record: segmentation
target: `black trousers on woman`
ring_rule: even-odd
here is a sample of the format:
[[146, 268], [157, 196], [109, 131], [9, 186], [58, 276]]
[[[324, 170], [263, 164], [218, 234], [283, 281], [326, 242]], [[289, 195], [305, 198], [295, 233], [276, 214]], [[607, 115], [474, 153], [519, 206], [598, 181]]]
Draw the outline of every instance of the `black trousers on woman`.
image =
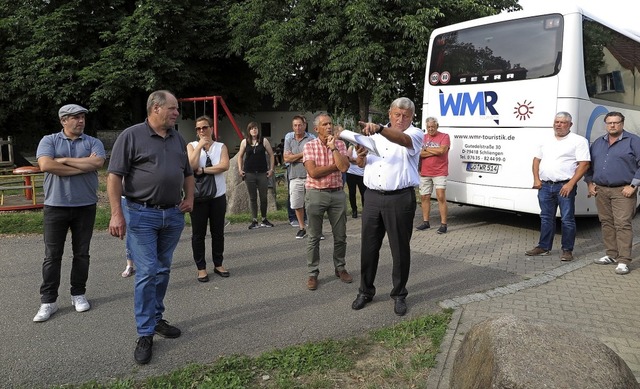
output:
[[357, 210], [357, 206], [356, 187], [360, 194], [361, 198], [361, 203], [364, 208], [364, 194], [366, 187], [363, 182], [363, 176], [358, 175], [354, 174], [346, 173], [346, 181], [348, 188], [349, 196], [349, 200], [352, 213]]
[[192, 235], [191, 239], [193, 255], [194, 260], [198, 270], [206, 269], [206, 258], [205, 239], [207, 231], [207, 225], [209, 225], [211, 236], [211, 244], [213, 263], [215, 267], [222, 266], [224, 249], [224, 232], [226, 208], [227, 204], [226, 195], [223, 195], [208, 201], [200, 202], [194, 202], [193, 210], [190, 214], [192, 229]]

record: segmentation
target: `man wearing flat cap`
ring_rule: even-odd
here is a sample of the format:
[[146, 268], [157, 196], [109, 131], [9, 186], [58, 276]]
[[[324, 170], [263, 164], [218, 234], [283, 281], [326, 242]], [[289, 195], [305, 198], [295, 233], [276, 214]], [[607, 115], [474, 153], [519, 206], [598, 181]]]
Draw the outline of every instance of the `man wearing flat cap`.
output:
[[77, 312], [83, 312], [90, 309], [90, 305], [85, 296], [89, 267], [89, 252], [96, 213], [98, 182], [98, 170], [103, 166], [105, 159], [105, 150], [101, 141], [84, 133], [86, 108], [75, 104], [68, 104], [60, 108], [58, 114], [62, 128], [60, 132], [44, 136], [38, 146], [36, 155], [40, 169], [44, 172], [44, 231], [45, 255], [42, 267], [43, 281], [40, 288], [41, 306], [33, 321], [43, 322], [49, 319], [58, 309], [57, 300], [61, 277], [61, 265], [67, 232], [71, 229], [73, 257], [71, 266], [70, 285], [71, 302]]

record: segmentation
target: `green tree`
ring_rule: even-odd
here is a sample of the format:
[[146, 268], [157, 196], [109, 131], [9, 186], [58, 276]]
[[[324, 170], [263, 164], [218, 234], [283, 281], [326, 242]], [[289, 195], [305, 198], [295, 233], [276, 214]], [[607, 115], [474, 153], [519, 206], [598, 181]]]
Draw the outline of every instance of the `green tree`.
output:
[[0, 83], [4, 86], [1, 96], [0, 123], [5, 124], [1, 127], [14, 135], [22, 136], [22, 144], [28, 147], [34, 145], [43, 133], [55, 131], [60, 127], [55, 121], [57, 107], [72, 100], [85, 105], [92, 87], [83, 84], [77, 73], [86, 63], [90, 63], [96, 59], [100, 45], [99, 37], [100, 31], [108, 27], [109, 21], [103, 16], [108, 14], [109, 8], [99, 4], [89, 5], [89, 1], [72, 0], [70, 1], [30, 1], [5, 3], [0, 24], [1, 34], [5, 37], [1, 64]]
[[424, 0], [403, 1], [398, 0], [251, 0], [235, 4], [230, 11], [232, 34], [231, 48], [235, 54], [243, 53], [246, 61], [257, 74], [256, 85], [261, 92], [272, 94], [275, 104], [288, 103], [292, 109], [302, 110], [346, 108], [361, 119], [367, 118], [372, 101], [387, 105], [390, 98], [401, 95], [415, 99], [421, 94], [430, 33], [435, 27], [497, 13], [504, 9], [518, 9], [517, 0], [476, 1]]
[[42, 135], [59, 130], [56, 114], [60, 105], [72, 102], [84, 105], [90, 109], [87, 132], [91, 134], [98, 129], [120, 129], [144, 119], [146, 97], [151, 90], [168, 88], [179, 97], [223, 95], [233, 112], [245, 112], [256, 108], [260, 97], [254, 91], [252, 72], [240, 57], [228, 55], [228, 11], [234, 0], [113, 0], [109, 2], [97, 2], [86, 0], [25, 0], [18, 2], [1, 2], [0, 11], [0, 46], [4, 54], [0, 60], [0, 136], [13, 135], [21, 141], [23, 148], [33, 149]]

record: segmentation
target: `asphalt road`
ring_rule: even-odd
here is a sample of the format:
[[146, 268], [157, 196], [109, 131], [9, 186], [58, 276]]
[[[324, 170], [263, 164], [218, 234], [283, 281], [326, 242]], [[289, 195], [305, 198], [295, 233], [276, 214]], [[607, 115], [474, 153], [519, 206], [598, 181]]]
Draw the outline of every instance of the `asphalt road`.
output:
[[[273, 228], [247, 229], [247, 225], [233, 224], [226, 229], [225, 267], [231, 272], [231, 277], [224, 279], [212, 273], [212, 265], [209, 261], [211, 283], [196, 282], [196, 269], [191, 256], [190, 227], [186, 228], [176, 252], [166, 303], [165, 319], [182, 329], [183, 335], [177, 339], [155, 338], [153, 359], [149, 365], [137, 366], [132, 359], [136, 336], [132, 295], [133, 279], [122, 279], [120, 273], [124, 267], [124, 243], [101, 231], [94, 233], [87, 297], [92, 305], [91, 311], [77, 314], [70, 303], [68, 278], [70, 265], [69, 236], [63, 265], [58, 312], [46, 323], [33, 323], [32, 319], [38, 309], [43, 249], [42, 236], [0, 236], [0, 261], [3, 270], [0, 274], [0, 293], [2, 297], [0, 323], [0, 387], [43, 387], [94, 380], [105, 382], [113, 378], [138, 378], [162, 374], [191, 362], [208, 363], [223, 355], [239, 354], [257, 355], [265, 351], [293, 344], [329, 338], [342, 338], [362, 334], [370, 329], [390, 325], [409, 318], [440, 311], [438, 301], [516, 282], [560, 265], [557, 255], [531, 260], [522, 255], [538, 241], [538, 216], [524, 216], [450, 205], [449, 233], [437, 236], [434, 229], [414, 233], [412, 241], [412, 268], [408, 288], [409, 314], [402, 319], [393, 314], [393, 302], [388, 295], [391, 288], [390, 254], [386, 240], [382, 248], [374, 301], [363, 310], [353, 311], [350, 306], [357, 293], [359, 279], [360, 219], [348, 219], [347, 269], [355, 276], [353, 284], [344, 284], [335, 277], [331, 257], [332, 240], [327, 222], [325, 228], [326, 240], [321, 243], [321, 268], [318, 291], [306, 290], [306, 240], [294, 240], [296, 229], [281, 221]], [[599, 243], [599, 225], [596, 219], [579, 219], [576, 255], [592, 251]], [[421, 218], [419, 206], [415, 220], [417, 225]]]

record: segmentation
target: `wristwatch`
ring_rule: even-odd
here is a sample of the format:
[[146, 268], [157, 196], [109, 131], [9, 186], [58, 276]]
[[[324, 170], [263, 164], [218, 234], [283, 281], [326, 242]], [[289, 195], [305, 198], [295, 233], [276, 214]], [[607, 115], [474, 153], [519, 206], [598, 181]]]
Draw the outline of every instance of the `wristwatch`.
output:
[[379, 127], [379, 129], [374, 133], [378, 134], [381, 133], [384, 128], [386, 128], [386, 126], [380, 124]]

